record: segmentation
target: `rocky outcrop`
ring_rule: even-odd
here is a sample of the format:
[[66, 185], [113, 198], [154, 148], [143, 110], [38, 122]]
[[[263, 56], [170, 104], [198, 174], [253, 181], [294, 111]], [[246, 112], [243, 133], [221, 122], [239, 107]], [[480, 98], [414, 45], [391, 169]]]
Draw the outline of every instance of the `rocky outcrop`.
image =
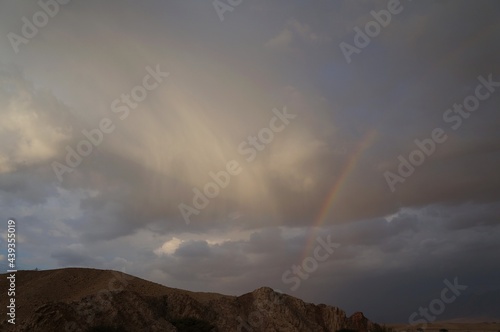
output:
[[347, 319], [347, 326], [351, 329], [359, 331], [372, 331], [381, 327], [377, 326], [376, 326], [365, 317], [362, 312], [356, 312]]
[[[4, 317], [0, 318], [0, 331], [66, 331], [70, 332], [105, 331], [237, 331], [248, 332], [271, 331], [303, 332], [308, 331], [337, 331], [343, 329], [348, 329], [366, 332], [374, 326], [362, 313], [357, 313], [348, 318], [342, 309], [322, 304], [314, 305], [288, 295], [278, 293], [267, 287], [260, 288], [250, 293], [237, 297], [211, 293], [197, 293], [170, 288], [117, 272], [91, 269], [62, 269], [49, 271], [19, 271], [17, 277], [18, 296], [16, 297], [17, 309], [15, 326], [8, 323]], [[6, 277], [2, 276], [0, 280], [0, 287], [4, 289]], [[5, 308], [5, 297], [1, 298], [0, 305]]]

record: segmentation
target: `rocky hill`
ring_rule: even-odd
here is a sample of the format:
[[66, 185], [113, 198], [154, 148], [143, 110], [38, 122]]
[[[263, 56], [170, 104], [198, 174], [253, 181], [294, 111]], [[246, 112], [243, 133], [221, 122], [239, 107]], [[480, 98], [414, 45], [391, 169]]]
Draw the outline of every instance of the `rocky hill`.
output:
[[[362, 313], [356, 313], [349, 318], [341, 309], [323, 304], [316, 305], [304, 302], [298, 298], [274, 292], [271, 288], [264, 287], [240, 296], [229, 296], [213, 293], [198, 293], [167, 287], [116, 271], [78, 268], [67, 268], [47, 271], [19, 271], [16, 275], [16, 325], [8, 324], [5, 309], [1, 310], [0, 323], [0, 331], [66, 331], [70, 332], [107, 331], [220, 331], [285, 331], [289, 332], [354, 330], [364, 332], [379, 327], [365, 318]], [[7, 290], [7, 275], [3, 274], [0, 278], [0, 289], [3, 294], [0, 301], [0, 307], [4, 309], [8, 305]]]

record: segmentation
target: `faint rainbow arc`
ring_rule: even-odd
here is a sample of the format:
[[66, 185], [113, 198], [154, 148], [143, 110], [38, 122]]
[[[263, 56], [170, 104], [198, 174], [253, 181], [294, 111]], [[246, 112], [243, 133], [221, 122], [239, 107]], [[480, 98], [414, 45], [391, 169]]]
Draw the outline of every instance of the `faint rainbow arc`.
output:
[[331, 206], [333, 205], [335, 200], [338, 196], [353, 170], [363, 154], [374, 142], [378, 134], [376, 130], [371, 130], [366, 133], [353, 152], [342, 167], [340, 174], [328, 192], [328, 193], [322, 204], [319, 212], [314, 220], [313, 225], [306, 242], [305, 248], [301, 256], [301, 260], [306, 257], [312, 255], [312, 249], [315, 243], [317, 231], [316, 228], [320, 227], [327, 219], [330, 213]]

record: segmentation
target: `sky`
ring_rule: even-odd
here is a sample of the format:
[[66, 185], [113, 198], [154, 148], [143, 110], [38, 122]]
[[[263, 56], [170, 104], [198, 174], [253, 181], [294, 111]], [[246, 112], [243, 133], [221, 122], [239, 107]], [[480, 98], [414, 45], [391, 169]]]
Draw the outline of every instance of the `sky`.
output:
[[380, 323], [442, 320], [451, 318], [500, 319], [500, 267], [497, 263], [500, 250], [500, 65], [500, 4], [496, 1], [346, 1], [296, 0], [144, 1], [0, 1], [0, 224], [1, 268], [6, 269], [7, 220], [16, 220], [17, 269], [50, 269], [75, 266], [118, 270], [171, 287], [239, 295], [265, 285], [310, 302], [338, 306], [350, 314], [360, 310], [370, 319]]

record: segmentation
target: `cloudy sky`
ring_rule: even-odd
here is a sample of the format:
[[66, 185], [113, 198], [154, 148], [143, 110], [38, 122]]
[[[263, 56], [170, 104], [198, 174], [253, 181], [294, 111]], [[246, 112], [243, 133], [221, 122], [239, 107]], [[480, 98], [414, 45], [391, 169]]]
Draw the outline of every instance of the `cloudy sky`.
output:
[[500, 249], [500, 65], [500, 4], [496, 1], [308, 1], [304, 0], [138, 1], [59, 1], [29, 2], [1, 1], [0, 24], [0, 201], [2, 271], [6, 268], [6, 222], [10, 218], [17, 220], [18, 269], [78, 266], [119, 270], [172, 287], [239, 295], [265, 285], [311, 302], [339, 306], [349, 314], [362, 310], [369, 319], [381, 322], [408, 322], [412, 313], [440, 298], [448, 280], [468, 287], [445, 306], [436, 319], [459, 317], [500, 317], [500, 272], [497, 255]]

